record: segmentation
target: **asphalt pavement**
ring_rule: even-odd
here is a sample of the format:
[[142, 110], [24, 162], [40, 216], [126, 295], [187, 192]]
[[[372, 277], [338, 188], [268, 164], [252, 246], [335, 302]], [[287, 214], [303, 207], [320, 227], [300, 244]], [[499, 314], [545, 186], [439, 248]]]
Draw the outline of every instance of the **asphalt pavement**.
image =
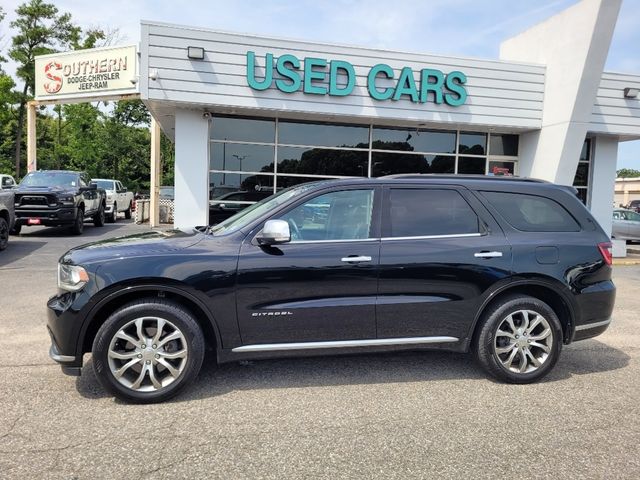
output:
[[90, 356], [86, 356], [82, 377], [67, 377], [48, 357], [49, 340], [45, 327], [47, 298], [56, 291], [56, 261], [65, 250], [81, 243], [149, 229], [121, 219], [100, 229], [87, 223], [83, 237], [74, 237], [59, 229], [25, 228], [0, 255], [0, 479], [167, 478], [276, 479], [289, 478], [547, 478], [640, 479], [640, 365], [639, 358], [640, 266], [616, 266], [613, 274], [619, 292], [612, 326], [602, 336], [565, 347], [555, 370], [541, 383], [530, 385], [505, 385], [487, 378], [469, 355], [432, 352], [273, 360], [219, 366], [209, 358], [194, 386], [166, 404], [136, 406], [123, 404], [104, 394], [93, 374]]

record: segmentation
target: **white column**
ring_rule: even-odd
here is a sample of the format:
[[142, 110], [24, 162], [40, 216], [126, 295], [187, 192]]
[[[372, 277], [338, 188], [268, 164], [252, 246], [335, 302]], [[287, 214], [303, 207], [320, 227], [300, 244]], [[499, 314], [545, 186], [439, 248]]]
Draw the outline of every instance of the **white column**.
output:
[[36, 102], [30, 101], [27, 104], [27, 171], [30, 172], [37, 170], [36, 134]]
[[541, 131], [521, 134], [520, 174], [567, 185], [572, 183], [578, 164], [579, 156], [588, 128], [594, 103], [622, 0], [582, 0], [556, 15], [516, 36], [503, 42], [500, 47], [500, 58], [504, 60], [538, 63], [546, 66], [544, 100]]
[[159, 190], [161, 179], [160, 148], [160, 137], [161, 133], [159, 124], [152, 115], [150, 129], [151, 137], [150, 160], [150, 213], [149, 218], [151, 228], [159, 226]]
[[616, 172], [618, 144], [618, 139], [614, 137], [598, 136], [595, 140], [591, 169], [592, 187], [590, 201], [590, 210], [596, 219], [608, 235], [611, 235], [613, 206]]
[[175, 198], [174, 225], [178, 228], [186, 228], [206, 225], [208, 221], [208, 166], [209, 162], [208, 151], [208, 120], [204, 118], [202, 112], [183, 109], [177, 109], [175, 115]]

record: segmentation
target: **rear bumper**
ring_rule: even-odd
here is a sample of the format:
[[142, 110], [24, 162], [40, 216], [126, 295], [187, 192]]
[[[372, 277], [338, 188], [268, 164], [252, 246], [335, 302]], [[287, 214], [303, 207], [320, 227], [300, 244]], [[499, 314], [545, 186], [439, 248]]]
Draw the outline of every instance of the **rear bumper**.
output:
[[580, 312], [579, 320], [574, 327], [571, 341], [576, 341], [594, 337], [599, 335], [606, 331], [610, 324], [615, 303], [616, 289], [612, 281], [604, 281], [590, 286], [582, 290], [580, 294], [576, 296]]

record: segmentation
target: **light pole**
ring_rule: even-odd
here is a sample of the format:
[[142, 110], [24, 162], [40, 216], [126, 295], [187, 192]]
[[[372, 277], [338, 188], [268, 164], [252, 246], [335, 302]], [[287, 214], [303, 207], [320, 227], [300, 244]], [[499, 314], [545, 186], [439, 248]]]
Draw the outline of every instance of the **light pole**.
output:
[[[249, 155], [243, 155], [233, 154], [232, 156], [236, 158], [239, 162], [239, 171], [242, 172], [242, 161]], [[242, 173], [238, 174], [240, 175], [240, 188], [242, 188]]]

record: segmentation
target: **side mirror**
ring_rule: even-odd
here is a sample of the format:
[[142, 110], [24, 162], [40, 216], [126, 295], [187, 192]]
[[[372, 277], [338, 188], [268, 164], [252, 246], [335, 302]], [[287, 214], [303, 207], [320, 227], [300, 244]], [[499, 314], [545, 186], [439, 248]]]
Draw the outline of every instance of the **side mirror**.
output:
[[90, 182], [89, 184], [89, 188], [90, 190], [94, 190], [98, 188], [98, 187], [97, 183], [93, 182]]
[[261, 232], [257, 238], [258, 243], [262, 245], [271, 245], [275, 244], [286, 243], [290, 241], [291, 237], [288, 221], [276, 219], [277, 220], [268, 220], [265, 224]]

